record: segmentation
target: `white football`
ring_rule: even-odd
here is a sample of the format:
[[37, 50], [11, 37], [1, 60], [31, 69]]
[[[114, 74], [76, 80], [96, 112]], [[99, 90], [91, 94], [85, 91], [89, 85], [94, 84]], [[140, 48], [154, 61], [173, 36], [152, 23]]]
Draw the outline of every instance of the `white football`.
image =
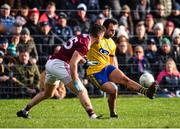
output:
[[155, 80], [152, 74], [151, 74], [147, 72], [146, 72], [142, 74], [139, 79], [139, 83], [144, 87], [149, 87], [154, 81], [155, 83]]

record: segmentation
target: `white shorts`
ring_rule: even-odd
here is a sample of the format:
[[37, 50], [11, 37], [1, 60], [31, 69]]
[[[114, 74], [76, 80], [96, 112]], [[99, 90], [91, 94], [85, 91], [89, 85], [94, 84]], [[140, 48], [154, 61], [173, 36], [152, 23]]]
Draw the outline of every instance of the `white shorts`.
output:
[[70, 72], [70, 68], [69, 64], [68, 64], [65, 62], [61, 60], [57, 59], [53, 59], [51, 60], [52, 59], [48, 60], [45, 66], [46, 70], [45, 83], [51, 84], [55, 84], [57, 80], [58, 80], [62, 81], [65, 85], [72, 81], [71, 75]]

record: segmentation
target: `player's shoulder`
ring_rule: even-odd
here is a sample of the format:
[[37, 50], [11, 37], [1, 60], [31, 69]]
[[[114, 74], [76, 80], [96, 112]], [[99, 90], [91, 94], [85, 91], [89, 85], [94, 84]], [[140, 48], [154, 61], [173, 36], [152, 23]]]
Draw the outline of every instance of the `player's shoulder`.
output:
[[106, 44], [112, 46], [116, 46], [116, 45], [113, 39], [111, 38], [107, 38], [103, 37], [100, 41], [99, 43], [102, 44]]
[[100, 40], [104, 42], [105, 41], [106, 42], [115, 43], [113, 39], [111, 38], [106, 38], [104, 37]]
[[83, 40], [89, 40], [89, 35], [87, 34], [81, 34], [77, 36], [78, 39]]
[[88, 44], [88, 43], [90, 39], [88, 34], [82, 34], [77, 36], [78, 40], [78, 43], [81, 44]]

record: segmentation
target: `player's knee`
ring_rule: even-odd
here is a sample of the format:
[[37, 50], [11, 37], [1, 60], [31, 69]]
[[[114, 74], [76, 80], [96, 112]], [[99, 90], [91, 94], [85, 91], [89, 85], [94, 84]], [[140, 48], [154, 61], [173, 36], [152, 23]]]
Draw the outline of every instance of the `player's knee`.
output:
[[112, 94], [117, 95], [118, 91], [118, 86], [114, 83], [112, 83], [113, 91], [112, 89]]

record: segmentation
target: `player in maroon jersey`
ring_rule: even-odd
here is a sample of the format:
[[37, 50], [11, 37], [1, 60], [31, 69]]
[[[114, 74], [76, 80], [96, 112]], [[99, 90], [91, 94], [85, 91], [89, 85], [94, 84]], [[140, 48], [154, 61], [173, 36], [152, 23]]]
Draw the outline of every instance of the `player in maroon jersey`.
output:
[[85, 109], [90, 118], [94, 119], [98, 118], [94, 111], [86, 89], [83, 85], [78, 76], [77, 69], [78, 63], [80, 62], [88, 64], [84, 58], [85, 54], [86, 55], [91, 44], [99, 42], [99, 41], [104, 35], [105, 30], [104, 26], [96, 25], [95, 25], [91, 28], [89, 36], [84, 34], [71, 38], [67, 43], [63, 45], [61, 49], [48, 60], [45, 66], [46, 70], [45, 85], [45, 90], [41, 91], [32, 99], [30, 103], [27, 104], [25, 108], [21, 110], [16, 113], [18, 117], [29, 118], [29, 114], [30, 109], [45, 99], [52, 97], [54, 93], [54, 89], [55, 89], [57, 84], [56, 84], [58, 80], [62, 81], [68, 88], [76, 94], [77, 94], [80, 99], [80, 101], [82, 105]]

